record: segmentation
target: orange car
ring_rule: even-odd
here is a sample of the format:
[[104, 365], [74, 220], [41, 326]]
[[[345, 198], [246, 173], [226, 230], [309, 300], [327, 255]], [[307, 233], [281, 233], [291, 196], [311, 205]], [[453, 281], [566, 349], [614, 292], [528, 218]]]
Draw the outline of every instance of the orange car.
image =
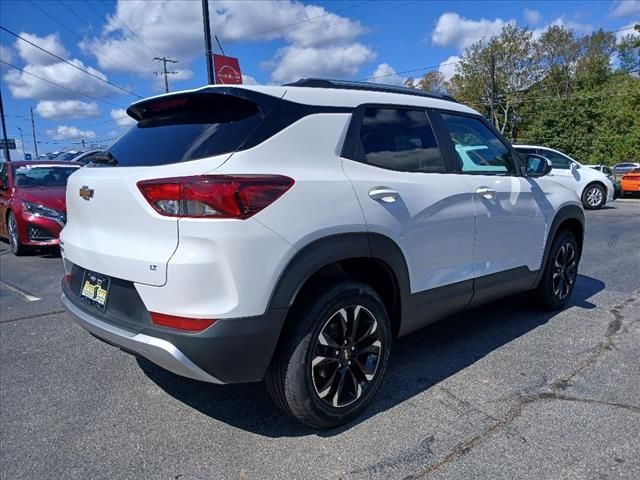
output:
[[640, 168], [635, 168], [629, 172], [624, 175], [621, 179], [621, 195], [623, 196], [628, 193], [640, 193]]

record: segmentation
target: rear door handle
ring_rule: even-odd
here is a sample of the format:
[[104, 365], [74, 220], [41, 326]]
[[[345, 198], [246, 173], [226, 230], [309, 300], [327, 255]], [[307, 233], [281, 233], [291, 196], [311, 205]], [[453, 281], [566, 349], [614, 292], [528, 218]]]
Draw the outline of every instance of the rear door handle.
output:
[[380, 186], [371, 188], [368, 193], [370, 197], [375, 200], [380, 201], [387, 203], [394, 203], [399, 196], [399, 192], [389, 187]]
[[488, 187], [480, 187], [476, 189], [476, 193], [481, 196], [487, 199], [492, 199], [495, 197], [496, 191]]

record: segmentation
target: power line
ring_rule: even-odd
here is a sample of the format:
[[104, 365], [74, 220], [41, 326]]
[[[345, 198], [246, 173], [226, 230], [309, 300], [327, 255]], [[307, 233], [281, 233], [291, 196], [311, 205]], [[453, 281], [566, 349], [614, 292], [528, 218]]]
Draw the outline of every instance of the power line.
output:
[[[74, 10], [67, 5], [61, 0], [58, 0], [60, 4], [61, 4], [75, 16], [81, 21], [86, 23], [90, 29], [94, 28], [92, 24], [87, 20], [81, 16]], [[111, 44], [130, 59], [137, 64], [139, 63], [139, 59], [137, 59], [132, 56], [126, 51], [121, 48], [116, 44]], [[148, 63], [151, 65], [151, 62]]]
[[277, 31], [284, 30], [297, 25], [315, 20], [344, 11], [350, 9], [358, 7], [371, 2], [373, 0], [369, 0], [354, 5], [350, 5], [334, 11], [325, 13], [317, 16], [308, 18], [295, 22], [259, 32], [242, 36], [234, 39], [234, 41], [238, 41], [275, 32]]
[[[29, 3], [41, 12], [59, 25], [66, 30], [72, 34], [81, 41], [81, 42], [85, 40], [83, 37], [56, 18], [33, 1], [29, 0]], [[130, 68], [125, 65], [112, 57], [107, 55], [99, 46], [94, 44], [93, 47], [104, 54], [106, 58], [119, 65], [124, 69], [127, 70]]]
[[[136, 38], [137, 38], [144, 47], [155, 56], [158, 56], [138, 35], [118, 16], [114, 13], [114, 17]], [[97, 13], [99, 13], [93, 7], [89, 1], [85, 2]], [[110, 7], [102, 0], [99, 1], [108, 9]]]
[[122, 108], [122, 106], [113, 103], [106, 100], [82, 93], [59, 84], [27, 71], [21, 68], [4, 61], [0, 59], [0, 63], [4, 64], [17, 70], [51, 84], [60, 88], [71, 92], [77, 95], [81, 96], [100, 102], [119, 108]]
[[79, 67], [73, 63], [47, 50], [32, 42], [17, 34], [2, 26], [0, 28], [8, 33], [21, 40], [50, 55], [82, 72], [83, 72], [100, 81], [122, 91], [138, 98], [143, 98], [143, 97], [135, 93], [109, 81], [102, 78], [101, 77]]

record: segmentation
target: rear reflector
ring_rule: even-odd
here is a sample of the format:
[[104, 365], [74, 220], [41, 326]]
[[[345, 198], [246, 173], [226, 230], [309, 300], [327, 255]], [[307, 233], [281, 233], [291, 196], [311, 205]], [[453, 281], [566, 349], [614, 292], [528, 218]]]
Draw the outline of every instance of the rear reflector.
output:
[[146, 199], [157, 212], [165, 216], [199, 218], [227, 218], [246, 219], [267, 207], [285, 193], [294, 184], [294, 180], [288, 177], [276, 175], [205, 175], [140, 181], [137, 185]]
[[199, 332], [204, 330], [215, 323], [216, 319], [198, 319], [175, 316], [154, 312], [150, 312], [152, 323], [155, 325], [191, 332]]

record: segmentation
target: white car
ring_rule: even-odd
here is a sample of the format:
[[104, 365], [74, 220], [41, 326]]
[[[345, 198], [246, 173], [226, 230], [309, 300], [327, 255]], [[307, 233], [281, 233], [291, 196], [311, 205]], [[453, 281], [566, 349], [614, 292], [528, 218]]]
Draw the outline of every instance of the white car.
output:
[[574, 289], [583, 241], [584, 214], [576, 194], [546, 177], [552, 166], [545, 158], [531, 154], [523, 165], [521, 158], [477, 111], [446, 98], [404, 88], [313, 79], [282, 86], [212, 86], [140, 100], [127, 109], [138, 125], [69, 179], [67, 194], [68, 223], [61, 234], [66, 273], [61, 300], [79, 324], [100, 339], [141, 356], [174, 373], [206, 382], [227, 383], [265, 380], [271, 396], [282, 409], [313, 428], [332, 427], [349, 421], [366, 407], [380, 386], [391, 352], [392, 340], [454, 313], [519, 292], [530, 292], [540, 307], [562, 309]]
[[559, 183], [576, 191], [585, 209], [601, 209], [606, 203], [614, 201], [615, 188], [614, 184], [606, 174], [593, 168], [588, 168], [567, 155], [557, 150], [545, 147], [533, 145], [514, 145], [515, 150], [522, 154], [536, 154], [541, 155], [550, 160], [553, 167], [550, 176]]

